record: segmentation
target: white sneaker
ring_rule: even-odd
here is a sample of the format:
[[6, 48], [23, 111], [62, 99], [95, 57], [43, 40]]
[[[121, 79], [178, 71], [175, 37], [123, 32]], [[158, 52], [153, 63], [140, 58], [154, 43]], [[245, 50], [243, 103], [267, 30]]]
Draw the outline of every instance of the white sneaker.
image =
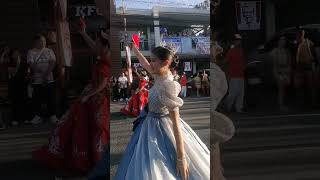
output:
[[38, 124], [42, 123], [42, 121], [41, 117], [37, 116], [35, 116], [30, 122], [33, 124]]
[[50, 117], [50, 121], [54, 124], [56, 124], [60, 121], [59, 120], [56, 116], [57, 115], [54, 115]]
[[121, 97], [120, 102], [123, 102], [123, 98], [122, 99]]
[[12, 121], [11, 124], [14, 126], [16, 126], [20, 124], [16, 121]]
[[24, 122], [25, 124], [29, 124], [32, 123], [28, 120], [25, 120]]

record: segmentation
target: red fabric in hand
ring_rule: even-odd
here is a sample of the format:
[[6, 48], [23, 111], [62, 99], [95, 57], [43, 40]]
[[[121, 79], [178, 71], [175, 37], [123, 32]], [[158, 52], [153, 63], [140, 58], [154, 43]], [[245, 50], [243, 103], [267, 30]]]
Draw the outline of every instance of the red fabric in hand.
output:
[[133, 34], [132, 37], [132, 39], [136, 47], [139, 49], [140, 45], [140, 38], [137, 34]]

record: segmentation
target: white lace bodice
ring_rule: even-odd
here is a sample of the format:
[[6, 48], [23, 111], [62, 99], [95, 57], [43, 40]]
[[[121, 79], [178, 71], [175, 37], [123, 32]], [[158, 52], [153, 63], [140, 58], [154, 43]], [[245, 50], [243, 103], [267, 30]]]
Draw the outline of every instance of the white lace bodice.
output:
[[165, 113], [165, 114], [169, 112], [169, 108], [171, 110], [176, 110], [183, 105], [183, 100], [180, 98], [178, 96], [181, 90], [181, 87], [179, 83], [175, 81], [173, 81], [173, 77], [171, 73], [170, 72], [167, 76], [163, 76], [153, 75], [155, 81], [153, 87], [150, 89], [149, 94], [149, 110], [150, 112], [161, 113], [161, 114]]

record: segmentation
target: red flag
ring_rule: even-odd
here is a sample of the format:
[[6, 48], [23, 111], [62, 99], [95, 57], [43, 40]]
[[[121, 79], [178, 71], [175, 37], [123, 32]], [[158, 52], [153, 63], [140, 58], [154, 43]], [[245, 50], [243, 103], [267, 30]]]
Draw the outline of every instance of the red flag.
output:
[[133, 34], [132, 37], [132, 39], [136, 47], [139, 49], [140, 45], [140, 38], [137, 34]]
[[82, 30], [86, 28], [86, 23], [84, 19], [84, 17], [80, 17], [79, 26], [80, 24], [80, 29]]

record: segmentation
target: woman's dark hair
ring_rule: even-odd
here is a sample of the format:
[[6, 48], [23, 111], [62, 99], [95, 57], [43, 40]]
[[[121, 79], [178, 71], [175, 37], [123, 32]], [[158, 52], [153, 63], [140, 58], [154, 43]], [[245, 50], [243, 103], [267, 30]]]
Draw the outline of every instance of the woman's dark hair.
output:
[[157, 47], [152, 50], [152, 54], [154, 55], [162, 61], [168, 60], [173, 62], [171, 64], [170, 67], [171, 68], [176, 68], [178, 66], [179, 62], [178, 56], [171, 50], [168, 48], [163, 47], [159, 46], [160, 47]]
[[110, 49], [110, 45], [109, 40], [106, 39], [101, 36], [99, 36], [99, 39], [101, 43], [103, 46], [108, 48], [109, 49]]
[[41, 39], [41, 37], [45, 37], [44, 38], [46, 37], [42, 34], [38, 34], [34, 36], [33, 40], [34, 42]]

